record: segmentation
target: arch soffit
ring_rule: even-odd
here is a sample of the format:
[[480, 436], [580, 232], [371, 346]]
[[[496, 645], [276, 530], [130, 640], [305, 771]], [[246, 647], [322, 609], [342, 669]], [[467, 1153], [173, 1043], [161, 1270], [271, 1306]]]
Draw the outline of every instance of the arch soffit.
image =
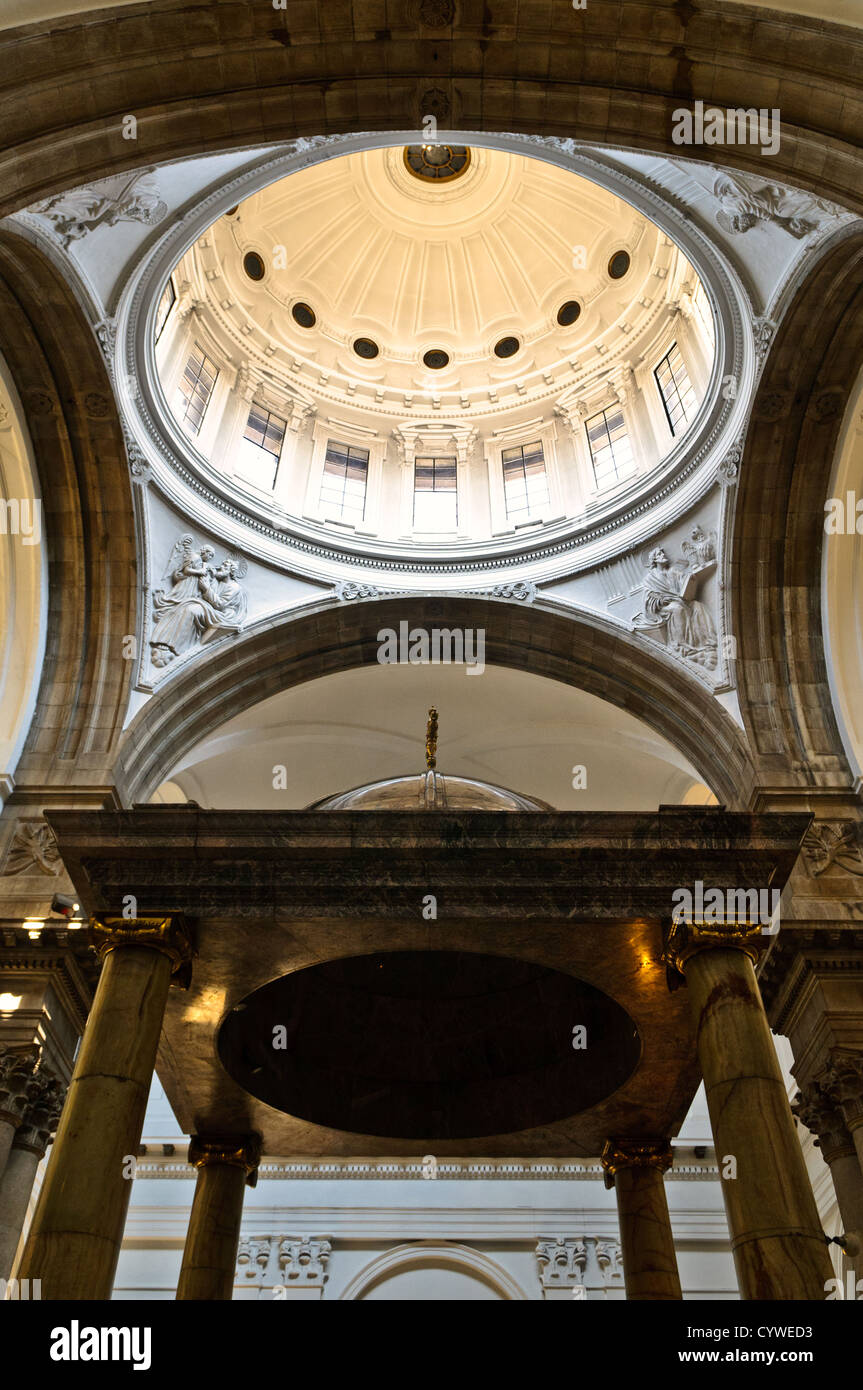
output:
[[[253, 0], [205, 0], [190, 11], [186, 0], [155, 0], [145, 9], [102, 11], [8, 30], [0, 38], [7, 84], [7, 148], [0, 160], [0, 216], [67, 187], [150, 163], [250, 144], [365, 130], [414, 130], [431, 110], [444, 128], [533, 133], [712, 160], [716, 147], [673, 143], [673, 113], [702, 95], [719, 108], [751, 108], [756, 101], [781, 112], [782, 140], [770, 163], [770, 174], [863, 210], [857, 118], [863, 62], [863, 34], [860, 29], [713, 0], [695, 6], [657, 0], [646, 29], [642, 0], [593, 0], [584, 10], [555, 5], [553, 25], [544, 19], [549, 7], [518, 7], [492, 0], [479, 21], [423, 24], [412, 7], [385, 30], [368, 28], [360, 7], [308, 4], [294, 20]], [[763, 175], [765, 162], [759, 146], [723, 146], [723, 162]], [[134, 114], [136, 139], [124, 138], [123, 122]], [[168, 92], [164, 58], [166, 34], [172, 51]], [[618, 67], [626, 71], [625, 87], [613, 81]], [[799, 55], [805, 54], [805, 83]]]
[[485, 630], [485, 661], [549, 677], [599, 696], [640, 718], [681, 752], [694, 766], [722, 803], [735, 807], [745, 805], [751, 790], [752, 766], [744, 736], [730, 716], [699, 681], [683, 672], [678, 664], [649, 649], [647, 639], [624, 637], [619, 630], [589, 617], [495, 600], [417, 596], [355, 603], [326, 602], [298, 616], [274, 619], [194, 660], [151, 699], [127, 729], [115, 769], [116, 786], [123, 805], [146, 801], [184, 754], [234, 716], [282, 690], [325, 675], [377, 662], [378, 632], [406, 620], [414, 627], [455, 627]]
[[852, 775], [847, 763], [830, 692], [822, 621], [821, 566], [826, 500], [843, 418], [863, 360], [863, 232], [857, 232], [828, 249], [794, 296], [774, 341], [760, 382], [745, 443], [734, 516], [731, 567], [733, 629], [738, 636], [738, 691], [741, 713], [755, 757], [758, 781], [765, 788], [787, 786], [851, 787]]
[[135, 525], [124, 441], [110, 384], [98, 344], [68, 284], [38, 249], [14, 233], [0, 230], [0, 347], [21, 398], [40, 483], [44, 537], [48, 564], [48, 602], [46, 652], [32, 724], [18, 766], [17, 783], [99, 785], [108, 783], [130, 688], [132, 662], [123, 659], [123, 637], [136, 631], [136, 582]]

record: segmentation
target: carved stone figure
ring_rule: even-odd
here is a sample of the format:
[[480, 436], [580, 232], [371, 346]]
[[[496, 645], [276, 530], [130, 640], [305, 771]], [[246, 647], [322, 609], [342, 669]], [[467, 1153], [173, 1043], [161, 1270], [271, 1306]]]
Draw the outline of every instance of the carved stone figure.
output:
[[65, 249], [102, 225], [112, 227], [121, 222], [136, 222], [150, 227], [158, 225], [167, 214], [167, 205], [160, 197], [155, 184], [155, 169], [149, 168], [130, 175], [106, 179], [92, 185], [69, 190], [33, 204], [29, 210], [50, 220]]
[[241, 631], [247, 612], [247, 596], [239, 581], [247, 572], [246, 561], [233, 556], [227, 556], [217, 568], [212, 565], [215, 553], [212, 546], [205, 544], [196, 549], [193, 537], [185, 533], [175, 544], [165, 577], [171, 581], [171, 590], [156, 589], [153, 602], [154, 626], [150, 641], [152, 665], [162, 669], [178, 656], [224, 633]]
[[668, 647], [678, 655], [708, 668], [715, 668], [717, 661], [717, 635], [711, 616], [705, 605], [694, 597], [699, 581], [716, 562], [696, 565], [673, 565], [664, 548], [658, 547], [650, 552], [650, 564], [643, 581], [643, 612], [632, 620], [635, 630], [650, 631], [664, 630]]
[[752, 177], [739, 173], [722, 172], [716, 179], [713, 191], [721, 206], [716, 215], [717, 224], [729, 234], [743, 234], [762, 222], [773, 223], [798, 239], [806, 237], [818, 228], [822, 221], [838, 217], [840, 211], [834, 204], [803, 190], [788, 188], [773, 184], [764, 184]]
[[692, 569], [707, 567], [716, 559], [715, 538], [715, 531], [707, 535], [699, 524], [691, 529], [690, 539], [682, 541], [681, 548], [688, 563]]
[[813, 877], [818, 877], [834, 865], [855, 875], [863, 875], [863, 849], [858, 839], [857, 824], [849, 821], [835, 823], [815, 822], [806, 833], [803, 842], [804, 855], [811, 866]]

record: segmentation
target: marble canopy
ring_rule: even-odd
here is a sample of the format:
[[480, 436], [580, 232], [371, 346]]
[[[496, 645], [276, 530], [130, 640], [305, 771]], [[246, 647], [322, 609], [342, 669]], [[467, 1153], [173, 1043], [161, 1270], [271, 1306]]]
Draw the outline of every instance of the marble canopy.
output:
[[[676, 1134], [700, 1080], [685, 988], [671, 992], [661, 955], [675, 887], [695, 884], [782, 890], [811, 819], [808, 814], [735, 814], [718, 807], [663, 807], [653, 813], [595, 813], [444, 811], [231, 812], [149, 805], [129, 811], [56, 811], [47, 817], [83, 906], [91, 914], [119, 915], [130, 894], [139, 917], [181, 912], [192, 922], [198, 947], [188, 988], [171, 990], [156, 1070], [185, 1132], [261, 1132], [265, 1153], [296, 1156], [568, 1156], [595, 1156], [610, 1135], [651, 1136]], [[228, 1074], [217, 1052], [218, 1028], [255, 990], [305, 970], [317, 986], [303, 1001], [332, 1069], [345, 1057], [345, 1076], [329, 1075], [335, 1093], [346, 1084], [358, 1043], [345, 1022], [345, 962], [356, 984], [357, 958], [400, 959], [415, 970], [422, 953], [435, 953], [426, 975], [440, 974], [438, 954], [450, 952], [459, 970], [468, 956], [539, 967], [542, 974], [540, 1005], [491, 1017], [482, 985], [476, 989], [477, 1055], [507, 1048], [507, 1096], [488, 1113], [512, 1119], [491, 1133], [483, 1122], [483, 1084], [474, 1084], [474, 1103], [479, 1109], [473, 1138], [442, 1123], [410, 1138], [387, 1126], [387, 1100], [378, 1105], [375, 1134], [301, 1118], [258, 1099]], [[637, 1059], [623, 1079], [610, 1068], [605, 1093], [561, 1109], [561, 1087], [570, 1083], [562, 1058], [581, 1019], [559, 1011], [561, 976], [606, 996], [637, 1029]], [[405, 1045], [391, 1010], [378, 1011], [373, 1060], [382, 1093], [402, 1083]], [[548, 1122], [521, 1125], [538, 1084], [551, 1086], [557, 1111]], [[542, 999], [561, 1027], [543, 1066], [536, 1058], [536, 1030], [545, 1027]], [[435, 1037], [449, 1026], [451, 998], [424, 1001]], [[436, 898], [437, 919], [422, 916], [429, 894]], [[607, 1046], [618, 1052], [624, 1039], [611, 1030]], [[548, 1076], [560, 1064], [559, 1084]]]

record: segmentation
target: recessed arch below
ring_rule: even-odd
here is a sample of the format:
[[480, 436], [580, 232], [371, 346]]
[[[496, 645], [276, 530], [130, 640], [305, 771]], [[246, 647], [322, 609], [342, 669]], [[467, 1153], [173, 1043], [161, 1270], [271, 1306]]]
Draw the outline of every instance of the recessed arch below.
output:
[[720, 801], [732, 808], [746, 806], [754, 774], [743, 733], [699, 679], [684, 672], [678, 663], [651, 650], [645, 640], [629, 636], [598, 618], [498, 600], [463, 597], [418, 596], [357, 603], [327, 602], [294, 617], [281, 615], [211, 653], [202, 653], [152, 698], [128, 728], [115, 769], [116, 788], [123, 804], [146, 802], [187, 751], [231, 718], [277, 692], [327, 674], [378, 662], [378, 632], [407, 620], [412, 626], [484, 629], [486, 663], [534, 672], [594, 694], [640, 718], [686, 757]]
[[420, 1243], [397, 1246], [377, 1256], [351, 1279], [339, 1297], [341, 1301], [354, 1301], [364, 1298], [377, 1286], [399, 1274], [421, 1269], [436, 1269], [449, 1270], [467, 1275], [492, 1289], [503, 1300], [527, 1301], [528, 1295], [504, 1268], [485, 1254], [468, 1247], [441, 1242], [425, 1241]]

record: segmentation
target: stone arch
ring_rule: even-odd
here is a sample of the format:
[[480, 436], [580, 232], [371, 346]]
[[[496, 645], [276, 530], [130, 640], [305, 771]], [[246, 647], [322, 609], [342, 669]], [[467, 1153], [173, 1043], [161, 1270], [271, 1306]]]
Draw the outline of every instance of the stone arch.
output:
[[355, 603], [324, 603], [297, 617], [274, 618], [212, 653], [202, 653], [154, 696], [128, 728], [115, 772], [118, 793], [124, 804], [146, 801], [184, 753], [234, 715], [283, 689], [337, 671], [377, 662], [377, 633], [407, 619], [413, 626], [485, 629], [485, 662], [534, 672], [593, 693], [641, 718], [687, 756], [723, 804], [744, 806], [751, 790], [752, 768], [743, 733], [703, 685], [642, 638], [627, 638], [609, 623], [584, 615], [484, 598], [416, 596]]
[[863, 360], [863, 231], [832, 244], [797, 292], [769, 354], [759, 387], [746, 441], [735, 508], [732, 565], [733, 628], [738, 637], [738, 690], [741, 711], [755, 759], [758, 782], [764, 787], [851, 787], [853, 780], [840, 735], [829, 686], [822, 621], [821, 560], [824, 537], [824, 508], [843, 418]]
[[16, 781], [45, 791], [51, 787], [107, 789], [130, 688], [132, 662], [123, 659], [123, 637], [136, 631], [136, 578], [135, 529], [129, 473], [123, 437], [108, 377], [96, 339], [70, 289], [40, 250], [14, 234], [0, 231], [0, 348], [21, 397], [41, 488], [43, 507], [43, 540], [48, 552], [48, 604], [46, 650], [34, 716], [18, 765]]
[[358, 1300], [383, 1281], [397, 1274], [428, 1268], [447, 1269], [466, 1274], [491, 1288], [503, 1300], [525, 1301], [529, 1296], [510, 1274], [497, 1262], [484, 1253], [469, 1247], [446, 1242], [425, 1241], [393, 1247], [375, 1257], [351, 1279], [339, 1296], [342, 1301]]
[[[716, 0], [651, 0], [593, 0], [581, 10], [567, 4], [515, 6], [510, 0], [489, 0], [482, 6], [455, 0], [451, 8], [404, 1], [386, 6], [388, 27], [375, 27], [365, 0], [319, 0], [280, 11], [256, 0], [151, 0], [149, 5], [77, 15], [6, 31], [0, 38], [5, 83], [5, 151], [0, 158], [0, 215], [64, 188], [149, 163], [244, 145], [269, 144], [303, 135], [417, 129], [424, 114], [435, 114], [443, 128], [533, 133], [675, 154], [672, 113], [702, 94], [718, 107], [777, 107], [782, 113], [782, 145], [770, 159], [770, 173], [863, 209], [858, 122], [863, 31], [818, 20]], [[728, 145], [722, 161], [763, 176], [764, 161], [758, 146]], [[714, 147], [690, 145], [685, 157], [713, 161]], [[136, 119], [135, 139], [124, 138], [124, 118]]]

